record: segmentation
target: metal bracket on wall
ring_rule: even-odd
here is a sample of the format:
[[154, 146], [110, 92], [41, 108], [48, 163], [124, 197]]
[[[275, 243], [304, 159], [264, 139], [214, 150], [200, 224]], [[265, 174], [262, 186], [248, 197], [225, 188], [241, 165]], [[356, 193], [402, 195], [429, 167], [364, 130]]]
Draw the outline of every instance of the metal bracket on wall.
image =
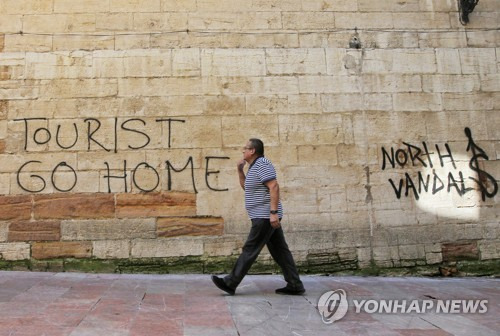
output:
[[462, 25], [466, 25], [469, 21], [469, 14], [472, 13], [476, 5], [478, 4], [479, 0], [458, 0], [459, 18]]

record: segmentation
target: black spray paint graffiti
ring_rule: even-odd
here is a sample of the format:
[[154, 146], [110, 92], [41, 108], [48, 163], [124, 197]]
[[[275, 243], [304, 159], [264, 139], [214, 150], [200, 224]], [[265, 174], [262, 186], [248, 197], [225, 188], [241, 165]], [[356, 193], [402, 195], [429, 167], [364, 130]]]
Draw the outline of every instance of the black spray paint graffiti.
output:
[[405, 171], [404, 178], [399, 179], [399, 183], [395, 183], [391, 177], [388, 180], [394, 191], [397, 198], [400, 199], [404, 192], [404, 196], [408, 197], [410, 193], [413, 193], [415, 199], [419, 200], [421, 193], [430, 193], [434, 195], [444, 190], [450, 193], [453, 189], [460, 197], [477, 188], [481, 191], [482, 200], [485, 201], [486, 197], [492, 198], [498, 193], [498, 185], [496, 180], [491, 174], [480, 168], [478, 159], [489, 160], [489, 158], [485, 151], [476, 144], [473, 139], [472, 134], [469, 128], [465, 128], [465, 133], [468, 139], [467, 152], [472, 151], [472, 157], [469, 162], [469, 166], [471, 170], [477, 173], [478, 177], [470, 176], [466, 179], [462, 171], [454, 172], [449, 171], [446, 177], [438, 174], [434, 168], [435, 164], [439, 164], [440, 167], [444, 168], [446, 163], [450, 163], [454, 170], [458, 169], [451, 150], [448, 144], [444, 144], [444, 149], [435, 143], [436, 152], [430, 152], [429, 147], [426, 142], [422, 142], [422, 147], [403, 142], [404, 148], [394, 149], [392, 146], [389, 152], [382, 146], [382, 153], [383, 159], [382, 170], [384, 170], [389, 166], [392, 168], [404, 168], [409, 166], [416, 167], [428, 167], [433, 169], [431, 174], [424, 175], [419, 171], [416, 179], [411, 177], [409, 173]]
[[[85, 139], [87, 151], [103, 150], [111, 154], [118, 152], [119, 139], [128, 139], [126, 134], [133, 133], [143, 139], [138, 143], [126, 143], [129, 150], [139, 150], [147, 147], [151, 141], [151, 137], [145, 129], [147, 122], [138, 118], [131, 118], [119, 123], [118, 118], [114, 118], [114, 129], [112, 149], [101, 141], [97, 140], [95, 135], [101, 128], [102, 124], [100, 120], [95, 118], [86, 118], [84, 122], [87, 130]], [[112, 192], [111, 180], [122, 179], [124, 184], [123, 190], [128, 193], [129, 189], [127, 177], [131, 179], [130, 184], [142, 192], [151, 192], [156, 190], [160, 183], [159, 168], [155, 168], [147, 162], [139, 162], [132, 170], [128, 169], [126, 160], [124, 160], [122, 174], [112, 176], [110, 163], [106, 161], [102, 163], [105, 167], [95, 167], [106, 170], [106, 174], [102, 177], [106, 180], [108, 193]], [[36, 122], [46, 122], [48, 118], [25, 118], [14, 120], [24, 122], [24, 148], [27, 152], [29, 147], [49, 144], [52, 139], [52, 133], [48, 128], [36, 126]], [[71, 192], [78, 184], [78, 173], [68, 162], [58, 162], [50, 173], [50, 181], [54, 189], [60, 192]], [[31, 171], [40, 171], [39, 166], [43, 162], [36, 160], [31, 160], [22, 164], [18, 170], [16, 178], [19, 187], [26, 192], [35, 193], [41, 192], [46, 189], [49, 177], [35, 174], [30, 174], [31, 181], [37, 188], [32, 187], [20, 178]], [[180, 173], [190, 167], [193, 192], [198, 193], [195, 181], [195, 171], [193, 157], [189, 156], [184, 167], [180, 168], [174, 166], [170, 160], [164, 161], [167, 174], [167, 190], [172, 190], [173, 180], [173, 173]], [[209, 168], [210, 163], [216, 160], [229, 160], [227, 156], [205, 156], [205, 165], [204, 174], [206, 186], [210, 190], [219, 192], [228, 190], [228, 188], [218, 188], [211, 185], [209, 177], [213, 175], [218, 175], [220, 171]], [[63, 145], [60, 133], [62, 125], [57, 125], [55, 137], [55, 145], [62, 150], [73, 149], [80, 140], [77, 124], [73, 122], [74, 134], [74, 139], [71, 144]], [[184, 119], [166, 118], [168, 119], [155, 119], [156, 123], [167, 123], [168, 130], [167, 147], [172, 148], [173, 123], [186, 123]], [[67, 171], [72, 172], [72, 185], [64, 187], [59, 185], [56, 180], [57, 174]], [[153, 181], [153, 186], [146, 186], [136, 173], [140, 170], [148, 172]], [[142, 129], [136, 126], [142, 124]]]
[[[495, 178], [490, 174], [484, 170], [480, 169], [478, 159], [481, 158], [485, 160], [489, 160], [489, 158], [485, 151], [476, 144], [472, 138], [472, 134], [469, 128], [465, 128], [465, 133], [468, 139], [468, 143], [467, 150], [472, 152], [472, 157], [469, 163], [469, 167], [478, 174], [478, 178], [472, 177], [468, 177], [472, 180], [478, 185], [481, 191], [482, 199], [485, 202], [486, 197], [493, 198], [497, 194], [498, 190], [498, 185]], [[488, 186], [492, 187], [491, 191], [488, 190]]]
[[[88, 151], [93, 150], [95, 146], [108, 152], [118, 153], [118, 145], [122, 140], [127, 141], [127, 135], [133, 134], [143, 136], [143, 143], [134, 145], [126, 143], [129, 149], [136, 150], [145, 148], [151, 143], [151, 136], [145, 128], [147, 124], [145, 120], [137, 118], [129, 118], [120, 123], [115, 116], [113, 129], [112, 150], [95, 138], [96, 133], [106, 131], [101, 129], [102, 123], [99, 119], [93, 118], [87, 118], [83, 120], [86, 125], [87, 132], [85, 137], [81, 138], [78, 129], [77, 124], [73, 122], [74, 136], [73, 142], [69, 145], [63, 145], [60, 133], [62, 125], [57, 125], [55, 140], [57, 147], [62, 150], [66, 150], [74, 148], [80, 140], [86, 142]], [[36, 122], [47, 122], [48, 118], [25, 118], [21, 119], [15, 119], [14, 121], [24, 122], [24, 150], [28, 152], [28, 146], [48, 144], [52, 139], [52, 133], [48, 128], [44, 127], [36, 126]], [[184, 119], [165, 118], [167, 119], [157, 119], [154, 121], [158, 124], [166, 122], [168, 126], [167, 138], [168, 142], [168, 148], [172, 147], [173, 122], [186, 123]], [[136, 124], [135, 128], [133, 124]]]

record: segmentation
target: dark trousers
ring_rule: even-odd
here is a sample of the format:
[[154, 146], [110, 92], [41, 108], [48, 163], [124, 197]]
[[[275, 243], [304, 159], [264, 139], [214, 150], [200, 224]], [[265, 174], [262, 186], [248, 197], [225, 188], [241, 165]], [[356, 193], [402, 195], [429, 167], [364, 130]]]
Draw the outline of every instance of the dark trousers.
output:
[[252, 219], [252, 226], [246, 242], [243, 247], [242, 252], [237, 261], [231, 273], [224, 278], [225, 283], [230, 287], [234, 289], [237, 287], [249, 270], [264, 246], [266, 244], [272, 257], [281, 268], [288, 287], [295, 289], [303, 289], [303, 285], [301, 281], [292, 255], [285, 240], [282, 228], [274, 229], [271, 225], [269, 219]]

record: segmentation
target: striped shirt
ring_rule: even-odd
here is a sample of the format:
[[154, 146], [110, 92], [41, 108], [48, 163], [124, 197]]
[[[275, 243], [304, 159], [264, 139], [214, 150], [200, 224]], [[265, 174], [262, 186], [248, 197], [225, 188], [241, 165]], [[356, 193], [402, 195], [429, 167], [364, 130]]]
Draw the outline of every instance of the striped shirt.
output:
[[[260, 218], [263, 219], [269, 219], [271, 207], [270, 202], [270, 192], [265, 183], [277, 178], [275, 169], [271, 162], [266, 158], [262, 156], [257, 158], [250, 166], [246, 176], [244, 185], [245, 195], [245, 206], [249, 216], [252, 219]], [[283, 212], [281, 201], [279, 201], [278, 209], [279, 218], [282, 218]]]

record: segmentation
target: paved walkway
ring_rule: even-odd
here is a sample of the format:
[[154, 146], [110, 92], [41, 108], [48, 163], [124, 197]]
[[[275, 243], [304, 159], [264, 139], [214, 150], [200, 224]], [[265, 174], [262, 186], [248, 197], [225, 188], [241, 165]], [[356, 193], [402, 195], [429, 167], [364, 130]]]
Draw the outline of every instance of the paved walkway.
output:
[[[419, 335], [500, 335], [500, 279], [482, 278], [457, 278], [435, 279], [426, 278], [340, 277], [303, 276], [307, 292], [304, 296], [283, 296], [274, 294], [274, 289], [283, 285], [282, 277], [275, 275], [246, 276], [235, 296], [228, 296], [213, 285], [208, 275], [138, 275], [14, 272], [0, 272], [0, 335], [32, 336], [142, 335], [146, 336], [165, 335], [281, 335]], [[327, 291], [346, 291], [349, 308], [344, 318], [325, 325], [317, 308], [318, 299]], [[384, 299], [397, 300], [396, 313], [373, 313]], [[462, 301], [450, 300], [468, 300], [480, 310], [488, 309], [486, 313], [463, 313]], [[425, 313], [421, 312], [432, 305], [436, 308], [439, 302], [462, 313], [437, 313], [428, 308]], [[334, 304], [330, 306], [335, 318], [340, 317], [341, 309], [333, 311]], [[414, 299], [418, 300], [412, 309], [410, 302]], [[326, 309], [324, 317], [327, 321], [330, 314]], [[473, 300], [488, 300], [488, 304]], [[413, 312], [402, 314], [402, 310]], [[356, 313], [356, 305], [361, 308]], [[330, 297], [331, 292], [322, 298]]]

